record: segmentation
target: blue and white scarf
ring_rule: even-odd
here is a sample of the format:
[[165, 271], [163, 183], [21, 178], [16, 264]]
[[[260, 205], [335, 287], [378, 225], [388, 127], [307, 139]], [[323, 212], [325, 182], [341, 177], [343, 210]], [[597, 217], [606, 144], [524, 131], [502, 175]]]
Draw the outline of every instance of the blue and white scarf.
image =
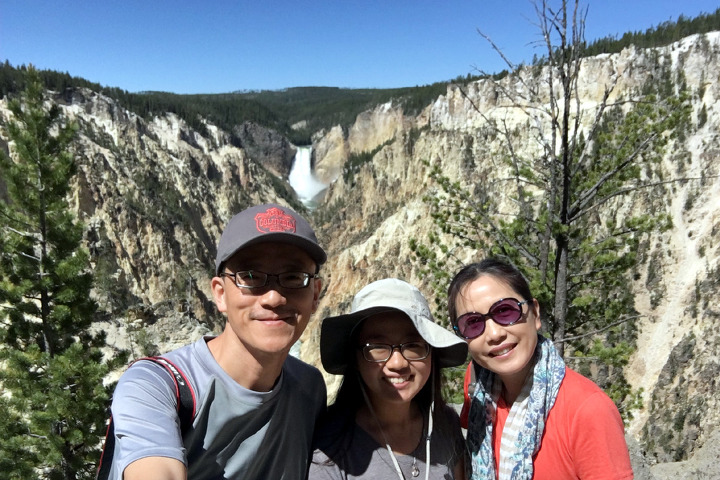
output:
[[495, 374], [476, 365], [477, 381], [469, 412], [467, 443], [471, 457], [472, 480], [530, 480], [533, 476], [533, 457], [539, 450], [547, 416], [553, 406], [565, 373], [565, 364], [551, 341], [538, 334], [538, 343], [535, 351], [533, 372], [527, 378], [522, 391], [511, 407], [501, 441], [501, 457], [500, 475], [496, 478], [496, 468], [494, 459], [492, 433], [497, 407], [497, 402], [502, 390], [502, 382]]

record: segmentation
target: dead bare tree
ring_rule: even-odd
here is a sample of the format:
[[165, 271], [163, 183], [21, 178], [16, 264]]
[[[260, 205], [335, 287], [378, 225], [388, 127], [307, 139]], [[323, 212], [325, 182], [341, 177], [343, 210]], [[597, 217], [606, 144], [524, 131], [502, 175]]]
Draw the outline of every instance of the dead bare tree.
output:
[[[574, 355], [598, 357], [613, 366], [621, 366], [631, 351], [635, 331], [633, 319], [637, 317], [628, 278], [637, 264], [643, 239], [670, 225], [661, 201], [664, 182], [661, 160], [690, 116], [683, 85], [674, 81], [672, 91], [661, 92], [649, 85], [643, 92], [623, 92], [623, 98], [615, 90], [620, 74], [615, 71], [603, 86], [600, 98], [583, 98], [580, 83], [590, 81], [584, 76], [584, 34], [587, 11], [578, 0], [539, 1], [534, 4], [544, 57], [530, 66], [513, 64], [487, 35], [481, 34], [506, 63], [511, 73], [505, 76], [483, 75], [496, 94], [493, 109], [482, 105], [462, 84], [457, 86], [484, 122], [483, 129], [503, 145], [493, 155], [504, 160], [504, 173], [492, 181], [484, 181], [480, 193], [472, 181], [451, 181], [437, 163], [431, 173], [440, 187], [437, 195], [428, 196], [437, 225], [464, 247], [507, 256], [524, 268], [543, 307], [543, 324], [563, 354], [568, 343]], [[415, 250], [431, 271], [447, 268], [432, 249], [416, 246]], [[626, 384], [614, 397], [619, 402], [630, 392]], [[621, 215], [614, 211], [622, 205]]]

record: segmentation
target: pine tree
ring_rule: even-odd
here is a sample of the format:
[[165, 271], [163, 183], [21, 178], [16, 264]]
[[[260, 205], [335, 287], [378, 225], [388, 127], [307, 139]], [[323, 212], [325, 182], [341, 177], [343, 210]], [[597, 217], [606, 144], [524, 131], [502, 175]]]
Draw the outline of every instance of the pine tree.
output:
[[[508, 257], [525, 272], [540, 303], [544, 332], [555, 341], [559, 351], [569, 357], [589, 359], [576, 368], [587, 374], [591, 366], [600, 368], [606, 380], [601, 384], [627, 417], [637, 398], [622, 375], [636, 338], [634, 298], [628, 284], [643, 255], [641, 246], [652, 233], [671, 227], [669, 215], [665, 213], [663, 186], [670, 182], [660, 164], [664, 154], [689, 122], [689, 105], [682, 81], [674, 81], [667, 69], [658, 75], [668, 81], [649, 84], [645, 91], [628, 98], [614, 97], [613, 84], [607, 85], [600, 101], [593, 111], [584, 110], [579, 85], [583, 50], [585, 13], [577, 0], [555, 2], [539, 1], [535, 4], [546, 56], [538, 65], [520, 68], [507, 62], [514, 75], [509, 81], [493, 80], [498, 109], [508, 113], [494, 117], [475, 107], [484, 120], [481, 134], [501, 140], [501, 147], [478, 162], [492, 161], [495, 178], [451, 180], [439, 164], [434, 164], [431, 173], [439, 188], [426, 197], [439, 230], [446, 236], [432, 235], [429, 243], [415, 240], [410, 243], [439, 292], [446, 291], [450, 276], [457, 268], [452, 259], [467, 257], [468, 251]], [[513, 121], [513, 115], [526, 121]]]
[[90, 295], [93, 280], [89, 267], [89, 254], [82, 246], [83, 225], [74, 218], [67, 201], [71, 180], [77, 169], [71, 150], [77, 127], [62, 116], [59, 107], [44, 98], [44, 88], [37, 71], [31, 67], [27, 71], [27, 90], [8, 104], [12, 115], [5, 129], [11, 155], [0, 154], [0, 172], [6, 188], [0, 200], [0, 407], [2, 411], [0, 446], [0, 470], [5, 478], [83, 479], [93, 477], [104, 429], [109, 392], [102, 382], [112, 365], [104, 361], [100, 348], [105, 345], [104, 337], [89, 332], [97, 307]]

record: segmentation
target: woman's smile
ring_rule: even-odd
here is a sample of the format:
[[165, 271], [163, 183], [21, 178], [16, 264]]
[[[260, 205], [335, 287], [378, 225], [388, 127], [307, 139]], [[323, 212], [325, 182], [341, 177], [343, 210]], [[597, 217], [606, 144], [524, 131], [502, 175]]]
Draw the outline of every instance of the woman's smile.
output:
[[492, 349], [489, 353], [489, 356], [494, 357], [492, 358], [502, 357], [513, 351], [517, 344], [507, 344], [509, 345], [504, 345], [500, 347]]

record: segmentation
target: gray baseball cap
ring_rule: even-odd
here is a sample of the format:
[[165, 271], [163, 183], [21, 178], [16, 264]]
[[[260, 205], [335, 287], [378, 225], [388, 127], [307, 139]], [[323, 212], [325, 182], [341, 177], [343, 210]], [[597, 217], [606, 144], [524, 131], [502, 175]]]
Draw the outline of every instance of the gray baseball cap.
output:
[[351, 313], [327, 318], [322, 322], [320, 343], [321, 361], [325, 370], [333, 374], [343, 374], [349, 363], [354, 361], [356, 347], [353, 343], [353, 334], [362, 321], [377, 314], [393, 311], [399, 311], [407, 315], [421, 336], [433, 349], [433, 355], [438, 357], [440, 367], [458, 366], [466, 362], [468, 349], [467, 343], [448, 330], [434, 322], [426, 299], [418, 289], [404, 281], [392, 277], [371, 283], [357, 293], [352, 302]]
[[326, 253], [319, 245], [315, 234], [312, 228], [306, 220], [296, 212], [287, 207], [272, 203], [268, 203], [251, 207], [235, 215], [226, 226], [219, 241], [215, 265], [215, 273], [219, 275], [221, 266], [235, 254], [240, 249], [254, 244], [270, 242], [286, 243], [297, 246], [307, 252], [318, 265], [324, 264], [327, 258]]

